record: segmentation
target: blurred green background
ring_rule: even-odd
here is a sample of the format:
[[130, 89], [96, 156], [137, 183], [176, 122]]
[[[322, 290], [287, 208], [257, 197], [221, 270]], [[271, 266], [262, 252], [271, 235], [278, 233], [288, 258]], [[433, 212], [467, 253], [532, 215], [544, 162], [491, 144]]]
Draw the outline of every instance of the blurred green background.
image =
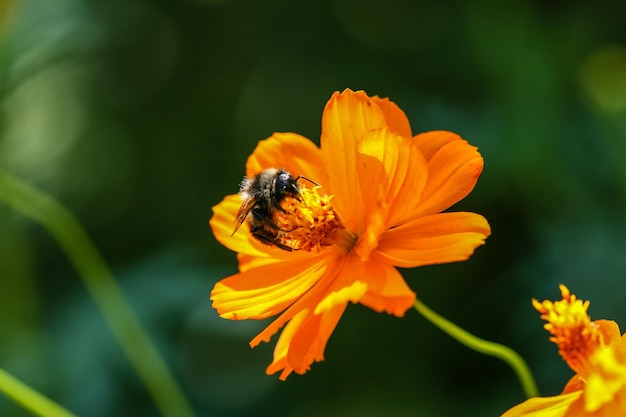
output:
[[[346, 0], [300, 1], [209, 0], [15, 1], [6, 5], [0, 50], [0, 166], [58, 199], [79, 218], [108, 261], [135, 309], [199, 416], [494, 416], [524, 399], [512, 370], [498, 360], [467, 350], [410, 310], [403, 320], [373, 312], [359, 305], [350, 305], [326, 348], [326, 359], [304, 376], [292, 375], [285, 383], [264, 374], [275, 342], [250, 350], [247, 342], [268, 323], [222, 321], [211, 308], [208, 296], [214, 282], [236, 271], [235, 255], [215, 242], [208, 225], [212, 206], [238, 189], [247, 157], [259, 141], [278, 131], [296, 131], [319, 143], [321, 111], [333, 91], [349, 87], [392, 98], [407, 113], [415, 133], [439, 128], [456, 132], [481, 149], [486, 167], [474, 192], [454, 208], [485, 214], [494, 233], [468, 262], [402, 271], [410, 285], [427, 305], [475, 334], [513, 347], [530, 363], [544, 396], [559, 393], [571, 373], [549, 340], [529, 299], [558, 298], [558, 283], [565, 283], [579, 297], [591, 300], [591, 317], [615, 319], [626, 327], [626, 5], [621, 1], [509, 1], [475, 0], [451, 2]], [[0, 204], [0, 366], [81, 416], [157, 416], [158, 412], [58, 244], [42, 228]], [[0, 394], [0, 416], [29, 415]]]

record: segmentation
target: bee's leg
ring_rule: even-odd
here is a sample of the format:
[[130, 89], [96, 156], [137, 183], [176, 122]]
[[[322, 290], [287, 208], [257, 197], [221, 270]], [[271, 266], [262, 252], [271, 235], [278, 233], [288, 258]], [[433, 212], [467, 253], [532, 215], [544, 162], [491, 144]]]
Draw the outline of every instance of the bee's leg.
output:
[[272, 241], [271, 245], [272, 244], [277, 247], [283, 250], [288, 251], [290, 252], [294, 250], [292, 247], [286, 245], [276, 241]]
[[276, 208], [278, 210], [286, 214], [287, 214], [287, 212], [280, 204], [278, 200], [273, 193], [271, 198], [272, 204], [272, 206]]
[[279, 248], [288, 251], [293, 251], [293, 248], [290, 247], [281, 243], [273, 238], [263, 233], [261, 228], [261, 231], [257, 230], [252, 232], [252, 235], [258, 240], [265, 244], [278, 247]]

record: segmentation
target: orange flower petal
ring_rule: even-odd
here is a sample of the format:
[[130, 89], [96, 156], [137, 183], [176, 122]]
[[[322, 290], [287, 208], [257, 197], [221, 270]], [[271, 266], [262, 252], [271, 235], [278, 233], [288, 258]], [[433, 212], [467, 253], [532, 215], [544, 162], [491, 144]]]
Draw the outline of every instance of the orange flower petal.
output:
[[574, 375], [566, 384], [561, 394], [566, 394], [571, 393], [576, 391], [580, 391], [584, 389], [585, 382], [581, 379], [579, 375]]
[[474, 187], [483, 169], [483, 160], [476, 147], [470, 145], [455, 133], [438, 131], [425, 133], [415, 136], [414, 141], [420, 149], [428, 162], [428, 182], [422, 194], [420, 204], [412, 215], [414, 217], [438, 213], [448, 208], [468, 195]]
[[318, 304], [314, 314], [321, 314], [331, 310], [338, 305], [345, 304], [349, 301], [353, 303], [357, 303], [367, 291], [367, 284], [360, 281], [356, 281], [348, 285], [331, 292]]
[[[503, 417], [557, 417], [561, 417], [565, 416], [569, 408], [576, 400], [580, 398], [582, 391], [579, 391], [568, 394], [549, 397], [538, 397], [532, 398], [510, 409], [501, 416]], [[578, 416], [584, 414], [574, 414]]]
[[307, 310], [303, 311], [294, 317], [287, 325], [281, 334], [274, 351], [274, 360], [268, 367], [266, 371], [267, 375], [282, 371], [279, 379], [285, 380], [292, 371], [302, 374], [306, 372], [314, 361], [320, 361], [324, 359], [324, 350], [328, 340], [344, 311], [347, 304], [337, 306], [330, 311], [317, 315], [313, 315]]
[[608, 346], [618, 342], [623, 338], [620, 332], [619, 325], [615, 321], [609, 320], [599, 319], [601, 320], [594, 320], [593, 323], [598, 326], [601, 333], [604, 345]]
[[361, 298], [360, 303], [378, 312], [384, 312], [394, 315], [398, 317], [402, 317], [408, 309], [412, 308], [415, 301], [415, 293], [410, 289], [397, 269], [389, 265], [376, 262], [369, 262], [366, 266], [364, 278], [368, 283], [368, 292]]
[[460, 261], [468, 258], [473, 252], [476, 247], [482, 245], [490, 232], [490, 228], [485, 218], [478, 214], [466, 212], [454, 212], [450, 213], [442, 213], [418, 218], [400, 226], [386, 231], [382, 236], [376, 252], [372, 257], [399, 267], [411, 267]]
[[368, 132], [360, 144], [357, 165], [358, 174], [360, 178], [366, 219], [371, 218], [371, 212], [383, 210], [386, 218], [384, 225], [385, 229], [399, 225], [415, 207], [426, 184], [427, 178], [427, 167], [425, 159], [418, 148], [408, 140], [385, 129], [380, 129]]
[[273, 167], [280, 169], [285, 169], [295, 176], [302, 175], [322, 185], [328, 182], [320, 149], [310, 140], [300, 135], [293, 133], [274, 133], [270, 138], [260, 141], [246, 163], [246, 176], [251, 177], [265, 169]]
[[388, 126], [391, 131], [400, 135], [406, 138], [412, 138], [412, 132], [409, 121], [405, 113], [393, 102], [388, 98], [382, 98], [375, 96], [370, 99], [382, 110]]
[[233, 234], [238, 211], [242, 204], [242, 200], [240, 196], [236, 194], [226, 196], [220, 203], [213, 207], [213, 215], [209, 223], [216, 239], [223, 245], [231, 250], [239, 253], [243, 253], [255, 256], [265, 256], [266, 248], [256, 245], [251, 241], [253, 240], [245, 223], [237, 232]]
[[428, 181], [427, 168], [427, 163], [423, 156], [417, 147], [404, 140], [401, 149], [400, 147], [401, 156], [396, 166], [392, 180], [394, 189], [393, 193], [389, 193], [390, 204], [387, 223], [387, 227], [394, 227], [406, 222], [420, 201], [426, 185]]
[[327, 168], [330, 185], [327, 189], [328, 194], [334, 195], [333, 206], [346, 227], [350, 230], [364, 229], [363, 218], [359, 214], [362, 210], [361, 191], [356, 169], [356, 156], [359, 143], [367, 132], [385, 126], [386, 122], [383, 114], [379, 107], [370, 100], [363, 91], [354, 92], [348, 89], [341, 93], [334, 93], [323, 111], [322, 122], [321, 147], [323, 159]]
[[316, 307], [324, 297], [328, 296], [328, 289], [333, 284], [333, 280], [339, 275], [342, 259], [331, 253], [326, 253], [317, 257], [318, 270], [320, 275], [315, 285], [308, 290], [300, 294], [300, 297], [269, 325], [250, 342], [250, 347], [256, 347], [261, 341], [269, 342], [270, 338], [282, 327], [304, 310], [314, 311]]
[[[295, 261], [301, 259], [307, 259], [311, 257], [311, 254], [301, 251], [296, 251], [290, 252], [277, 248], [265, 245], [250, 237], [252, 246], [258, 247], [265, 250], [261, 255], [257, 255], [241, 253], [237, 254], [238, 263], [240, 272], [244, 272], [250, 269], [266, 265], [275, 264], [286, 261]], [[246, 226], [246, 232], [248, 229]]]
[[332, 310], [335, 306], [345, 304], [350, 301], [356, 304], [367, 291], [368, 287], [366, 283], [363, 279], [364, 265], [360, 258], [354, 254], [349, 254], [346, 256], [338, 257], [331, 268], [327, 272], [328, 286], [324, 291], [323, 299], [315, 307], [314, 314], [320, 314], [324, 312]]
[[[319, 314], [313, 314], [314, 309], [332, 292], [332, 288], [339, 287], [336, 280], [341, 279], [347, 280], [343, 275], [350, 272], [345, 270], [346, 263], [344, 259], [330, 255], [321, 264], [326, 265], [327, 268], [315, 286], [306, 292], [264, 330], [251, 341], [250, 345], [254, 347], [262, 341], [269, 342], [270, 338], [283, 326], [285, 327], [279, 338], [275, 349], [274, 360], [267, 370], [268, 375], [283, 369], [280, 378], [284, 379], [294, 370], [299, 373], [305, 372], [313, 361], [323, 359], [323, 350], [327, 340], [345, 308], [347, 299], [338, 304], [327, 302], [328, 308]], [[315, 341], [311, 346], [307, 345], [311, 340]]]
[[343, 303], [336, 306], [332, 309], [321, 314], [311, 316], [298, 330], [290, 344], [288, 355], [288, 361], [296, 373], [302, 374], [310, 369], [310, 364], [324, 360], [324, 350], [330, 336], [334, 330], [345, 309], [347, 304]]
[[266, 374], [270, 375], [282, 370], [279, 379], [284, 381], [293, 371], [293, 367], [289, 363], [287, 358], [290, 345], [296, 332], [297, 332], [302, 324], [311, 314], [309, 310], [303, 310], [292, 318], [283, 330], [278, 340], [274, 349], [273, 360], [271, 364], [266, 369]]
[[581, 407], [590, 415], [599, 416], [626, 416], [626, 334], [607, 347], [597, 349], [589, 359], [589, 371], [585, 378], [585, 385]]
[[263, 319], [280, 313], [309, 291], [323, 275], [326, 268], [324, 262], [320, 262], [319, 257], [312, 257], [308, 259], [281, 263], [279, 269], [274, 265], [267, 265], [251, 269], [247, 271], [230, 276], [216, 283], [211, 294], [213, 308], [217, 310], [221, 317], [234, 320], [253, 319]]
[[[390, 132], [386, 129], [376, 129], [365, 134], [363, 138], [358, 145], [358, 152], [356, 156], [356, 172], [360, 182], [361, 192], [360, 210], [357, 228], [352, 231], [361, 236], [358, 246], [355, 250], [363, 260], [368, 259], [370, 251], [376, 247], [380, 235], [387, 228], [386, 221], [389, 202], [386, 196], [388, 192], [393, 193], [391, 176], [398, 161], [399, 149], [399, 143], [402, 138]], [[399, 170], [405, 170], [407, 166], [401, 165]]]
[[429, 131], [414, 136], [413, 140], [420, 149], [426, 160], [432, 159], [435, 153], [436, 153], [443, 147], [450, 142], [454, 142], [460, 140], [464, 140], [458, 135], [448, 131]]
[[365, 230], [354, 230], [361, 237], [354, 250], [365, 262], [369, 257], [371, 251], [375, 249], [382, 233], [387, 229], [400, 223], [415, 206], [426, 183], [426, 163], [418, 148], [406, 139], [384, 128], [374, 130], [367, 133], [359, 144], [356, 163], [357, 175], [360, 180], [362, 203], [361, 215], [363, 220], [363, 225], [368, 225]]

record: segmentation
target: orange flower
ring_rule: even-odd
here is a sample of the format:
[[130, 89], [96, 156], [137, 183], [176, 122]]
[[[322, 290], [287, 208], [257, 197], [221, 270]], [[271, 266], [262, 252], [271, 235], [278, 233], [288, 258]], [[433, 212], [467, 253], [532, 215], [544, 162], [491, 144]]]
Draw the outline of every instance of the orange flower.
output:
[[413, 305], [415, 296], [395, 267], [412, 267], [466, 260], [491, 232], [485, 217], [469, 212], [440, 213], [462, 199], [472, 190], [483, 168], [483, 161], [476, 149], [456, 134], [443, 131], [428, 132], [413, 137], [408, 120], [400, 108], [388, 99], [367, 96], [365, 92], [347, 90], [332, 95], [323, 112], [320, 148], [307, 139], [294, 133], [278, 133], [259, 143], [246, 163], [246, 175], [250, 178], [271, 167], [287, 170], [294, 178], [303, 175], [320, 185], [310, 187], [300, 180], [301, 198], [286, 198], [273, 220], [276, 226], [270, 229], [284, 249], [262, 243], [252, 235], [246, 223], [233, 235], [234, 223], [242, 203], [240, 195], [230, 195], [215, 207], [210, 224], [218, 241], [238, 254], [240, 272], [217, 282], [211, 294], [213, 306], [223, 318], [238, 320], [267, 318], [279, 314], [278, 318], [249, 343], [253, 347], [269, 339], [284, 326], [275, 348], [273, 361], [267, 369], [268, 375], [280, 371], [282, 381], [293, 371], [303, 375], [313, 362], [322, 360], [326, 343], [349, 302], [360, 303], [376, 311], [401, 316]]
[[532, 398], [506, 412], [502, 417], [527, 416], [558, 417], [562, 416], [571, 417], [583, 416], [596, 417], [626, 416], [626, 333], [621, 336], [618, 325], [614, 321], [602, 320], [591, 321], [587, 311], [590, 302], [583, 302], [570, 293], [566, 286], [560, 285], [562, 300], [557, 302], [533, 300], [533, 305], [541, 314], [541, 318], [549, 322], [543, 326], [553, 335], [550, 339], [558, 345], [560, 354], [565, 361], [576, 373], [566, 385], [562, 393], [556, 396]]

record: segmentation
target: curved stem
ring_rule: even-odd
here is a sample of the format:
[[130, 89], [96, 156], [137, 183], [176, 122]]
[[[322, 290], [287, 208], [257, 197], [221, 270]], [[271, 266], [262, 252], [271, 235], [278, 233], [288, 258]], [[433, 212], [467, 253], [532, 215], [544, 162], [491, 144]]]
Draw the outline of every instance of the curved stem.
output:
[[23, 383], [2, 369], [0, 367], [0, 391], [4, 393], [15, 401], [39, 416], [46, 417], [75, 417], [77, 416]]
[[453, 338], [471, 349], [481, 353], [499, 358], [508, 364], [516, 374], [527, 398], [538, 396], [538, 390], [533, 376], [529, 368], [520, 355], [507, 346], [481, 339], [473, 335], [434, 312], [417, 299], [414, 306], [417, 311], [430, 322]]
[[53, 199], [0, 169], [0, 199], [21, 214], [41, 224], [58, 242], [76, 269], [126, 355], [150, 393], [162, 414], [171, 417], [193, 417], [194, 413], [157, 350], [150, 340], [130, 306], [117, 282], [105, 262], [85, 231], [71, 213]]

